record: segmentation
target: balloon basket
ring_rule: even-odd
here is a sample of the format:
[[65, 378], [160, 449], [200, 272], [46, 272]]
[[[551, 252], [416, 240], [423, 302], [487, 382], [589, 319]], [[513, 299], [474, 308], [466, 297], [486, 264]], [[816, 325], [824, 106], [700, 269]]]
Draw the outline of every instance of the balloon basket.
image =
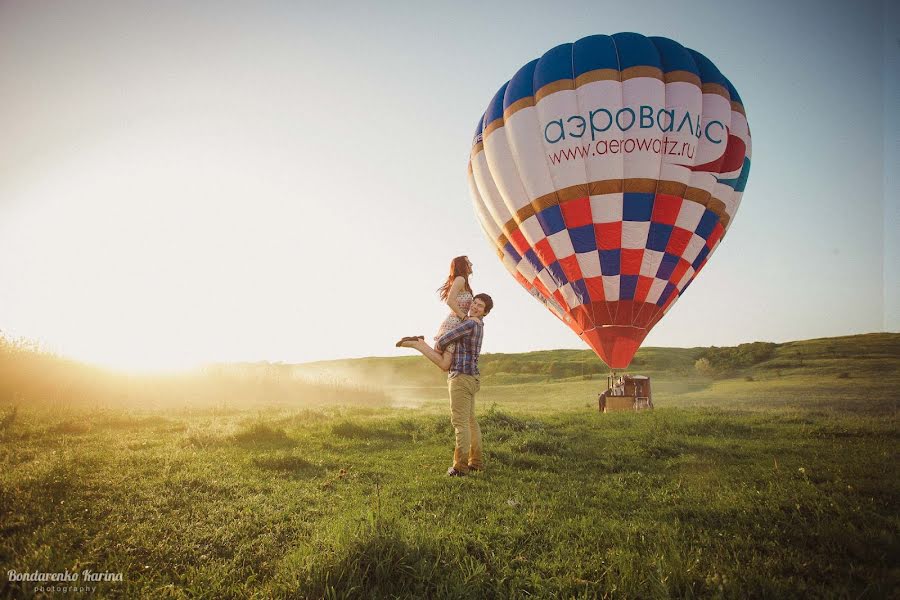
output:
[[630, 410], [635, 411], [653, 408], [651, 387], [649, 377], [639, 375], [617, 374], [614, 370], [607, 378], [607, 389], [598, 395], [598, 408], [601, 413]]

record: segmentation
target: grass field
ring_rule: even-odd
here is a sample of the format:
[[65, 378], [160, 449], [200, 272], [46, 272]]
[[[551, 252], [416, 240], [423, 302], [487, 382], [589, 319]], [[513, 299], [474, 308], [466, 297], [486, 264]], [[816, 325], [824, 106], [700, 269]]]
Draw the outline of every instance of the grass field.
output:
[[[191, 598], [488, 597], [680, 597], [896, 597], [900, 589], [900, 534], [897, 405], [900, 394], [900, 335], [882, 334], [780, 344], [764, 361], [702, 376], [690, 369], [702, 349], [648, 351], [643, 371], [653, 376], [655, 411], [598, 415], [595, 401], [604, 381], [590, 375], [555, 378], [493, 370], [477, 400], [486, 449], [486, 471], [466, 478], [446, 478], [452, 443], [445, 388], [407, 359], [372, 359], [303, 367], [350, 381], [378, 382], [378, 394], [363, 386], [323, 401], [295, 401], [275, 387], [251, 401], [145, 407], [34, 401], [20, 395], [0, 405], [0, 555], [4, 597], [35, 596], [35, 583], [11, 582], [6, 572], [121, 572], [123, 581], [67, 584], [95, 586], [97, 597]], [[507, 364], [539, 362], [533, 355], [507, 355]], [[577, 362], [579, 356], [550, 353], [539, 360]]]

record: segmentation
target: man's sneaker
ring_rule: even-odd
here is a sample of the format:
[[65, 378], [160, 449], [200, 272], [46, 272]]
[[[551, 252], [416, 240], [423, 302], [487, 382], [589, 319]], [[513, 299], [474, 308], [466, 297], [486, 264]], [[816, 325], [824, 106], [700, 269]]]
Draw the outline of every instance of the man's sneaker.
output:
[[466, 473], [459, 471], [452, 467], [450, 467], [447, 472], [447, 476], [454, 477], [461, 477], [466, 476]]

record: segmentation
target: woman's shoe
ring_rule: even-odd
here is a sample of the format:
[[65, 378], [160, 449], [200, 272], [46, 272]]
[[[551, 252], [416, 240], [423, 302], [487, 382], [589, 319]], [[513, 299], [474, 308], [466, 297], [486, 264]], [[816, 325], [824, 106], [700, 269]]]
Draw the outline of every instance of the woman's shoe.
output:
[[403, 342], [416, 341], [419, 339], [424, 339], [417, 336], [406, 336], [402, 338], [394, 345], [397, 347], [402, 347]]

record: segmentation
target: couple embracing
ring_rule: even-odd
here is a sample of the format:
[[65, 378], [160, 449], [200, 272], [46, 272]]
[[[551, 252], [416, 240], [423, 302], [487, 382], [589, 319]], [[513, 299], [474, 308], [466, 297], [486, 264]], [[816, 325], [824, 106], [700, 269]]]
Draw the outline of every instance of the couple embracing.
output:
[[426, 343], [423, 336], [404, 337], [395, 345], [415, 349], [447, 373], [451, 412], [451, 422], [455, 431], [455, 447], [453, 464], [447, 471], [447, 476], [463, 476], [483, 468], [481, 433], [475, 414], [475, 396], [480, 388], [480, 375], [478, 363], [483, 337], [483, 318], [493, 309], [493, 301], [489, 295], [482, 293], [474, 295], [469, 283], [469, 276], [473, 273], [472, 264], [465, 255], [451, 260], [449, 277], [438, 290], [441, 300], [445, 302], [452, 311], [440, 325], [433, 347]]

